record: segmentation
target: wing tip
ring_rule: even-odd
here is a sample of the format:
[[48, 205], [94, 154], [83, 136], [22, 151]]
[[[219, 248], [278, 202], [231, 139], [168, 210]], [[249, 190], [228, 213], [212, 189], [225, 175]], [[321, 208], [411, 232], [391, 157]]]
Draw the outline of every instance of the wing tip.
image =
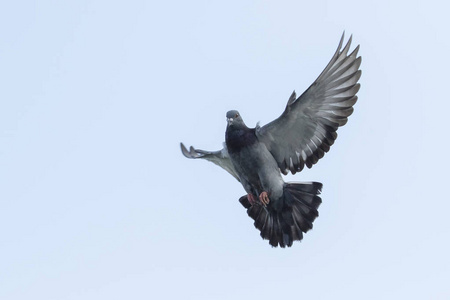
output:
[[339, 53], [342, 47], [345, 35], [345, 30], [344, 30], [342, 35], [337, 49], [336, 52]]
[[288, 101], [288, 105], [287, 103], [288, 106], [293, 104], [297, 99], [296, 93], [295, 90], [294, 90], [291, 95]]
[[189, 154], [190, 154], [186, 147], [185, 146], [181, 141], [180, 143], [180, 147], [183, 155], [188, 158], [191, 158]]
[[194, 159], [194, 158], [198, 158], [199, 156], [195, 148], [192, 146], [189, 147], [189, 151], [182, 142], [181, 144], [180, 142], [180, 147], [183, 155], [187, 158]]

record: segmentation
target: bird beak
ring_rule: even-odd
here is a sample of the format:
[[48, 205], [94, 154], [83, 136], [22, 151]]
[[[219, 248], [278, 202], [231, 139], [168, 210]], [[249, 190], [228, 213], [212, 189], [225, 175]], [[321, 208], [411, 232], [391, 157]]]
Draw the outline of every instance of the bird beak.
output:
[[227, 118], [227, 123], [230, 124], [233, 122], [233, 118]]

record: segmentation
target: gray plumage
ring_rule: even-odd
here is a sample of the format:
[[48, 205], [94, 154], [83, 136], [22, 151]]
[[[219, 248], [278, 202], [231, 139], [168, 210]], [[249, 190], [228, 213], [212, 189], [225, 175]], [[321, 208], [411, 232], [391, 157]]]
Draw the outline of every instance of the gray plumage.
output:
[[248, 194], [239, 199], [251, 218], [255, 220], [254, 224], [261, 232], [262, 239], [267, 239], [272, 246], [290, 247], [295, 240], [302, 240], [303, 233], [311, 229], [313, 221], [318, 215], [317, 209], [321, 202], [319, 195], [323, 184], [317, 182], [305, 183], [284, 183], [281, 174], [301, 172], [305, 165], [310, 168], [322, 158], [337, 138], [337, 129], [346, 124], [356, 102], [359, 85], [361, 57], [357, 57], [359, 45], [348, 55], [352, 36], [342, 50], [344, 36], [343, 34], [337, 50], [329, 63], [315, 81], [301, 96], [297, 97], [295, 91], [291, 95], [284, 111], [279, 118], [262, 127], [248, 128], [237, 110], [228, 111], [224, 148], [218, 151], [212, 152], [201, 150], [190, 147], [189, 151], [181, 144], [182, 153], [189, 158], [203, 158], [220, 166], [226, 170], [242, 184]]

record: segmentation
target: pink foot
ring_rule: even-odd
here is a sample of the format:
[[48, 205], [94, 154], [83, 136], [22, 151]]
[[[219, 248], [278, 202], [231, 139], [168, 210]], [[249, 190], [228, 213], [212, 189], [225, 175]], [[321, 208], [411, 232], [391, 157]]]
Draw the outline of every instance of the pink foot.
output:
[[252, 206], [256, 203], [256, 198], [253, 194], [249, 193], [247, 195], [248, 200]]
[[269, 204], [270, 200], [268, 196], [268, 193], [264, 191], [260, 194], [259, 199], [264, 206], [267, 206], [265, 205]]

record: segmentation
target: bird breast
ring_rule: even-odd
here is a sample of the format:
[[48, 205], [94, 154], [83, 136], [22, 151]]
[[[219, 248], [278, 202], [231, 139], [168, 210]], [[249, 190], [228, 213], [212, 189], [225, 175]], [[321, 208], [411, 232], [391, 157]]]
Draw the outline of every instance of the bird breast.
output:
[[257, 140], [254, 129], [232, 129], [228, 128], [226, 132], [226, 139], [225, 139], [227, 147], [229, 153], [235, 153], [239, 152], [243, 149], [255, 144]]

